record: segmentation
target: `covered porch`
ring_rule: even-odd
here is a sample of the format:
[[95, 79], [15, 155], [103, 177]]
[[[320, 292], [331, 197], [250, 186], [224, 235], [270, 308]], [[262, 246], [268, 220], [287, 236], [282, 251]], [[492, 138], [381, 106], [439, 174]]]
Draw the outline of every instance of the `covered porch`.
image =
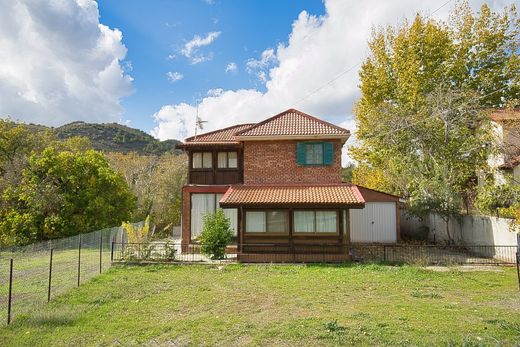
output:
[[364, 201], [356, 186], [344, 184], [304, 186], [231, 186], [220, 200], [220, 208], [237, 208], [237, 259], [243, 262], [342, 262], [350, 260], [349, 251], [349, 209], [364, 207]]

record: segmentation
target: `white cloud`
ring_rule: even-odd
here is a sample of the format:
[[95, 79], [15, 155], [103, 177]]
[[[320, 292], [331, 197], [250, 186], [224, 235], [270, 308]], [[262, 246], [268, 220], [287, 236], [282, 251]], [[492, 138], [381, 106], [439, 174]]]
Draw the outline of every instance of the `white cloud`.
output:
[[[367, 42], [373, 26], [395, 25], [401, 23], [404, 18], [412, 18], [417, 11], [427, 15], [441, 6], [437, 1], [431, 0], [418, 2], [414, 0], [404, 0], [400, 2], [371, 0], [367, 1], [349, 2], [341, 0], [325, 0], [326, 15], [316, 17], [303, 10], [293, 23], [288, 42], [265, 50], [258, 59], [247, 60], [246, 67], [249, 72], [257, 75], [264, 84], [264, 91], [253, 89], [225, 90], [216, 95], [208, 95], [199, 103], [199, 113], [202, 118], [209, 121], [206, 125], [207, 131], [235, 124], [259, 121], [289, 108], [295, 108], [355, 131], [355, 123], [352, 112], [354, 101], [360, 97], [358, 72], [359, 64], [368, 52]], [[184, 134], [193, 135], [194, 127], [193, 121], [194, 107], [186, 104], [169, 105], [168, 112], [162, 110], [161, 115], [155, 114], [157, 125], [151, 132], [161, 139], [173, 138], [182, 139]], [[435, 18], [446, 19], [452, 5], [448, 4], [433, 14]], [[512, 1], [494, 1], [493, 8], [501, 8]], [[472, 0], [470, 4], [475, 11], [484, 0]], [[179, 127], [180, 119], [184, 120], [185, 127]], [[354, 137], [347, 144], [353, 141]]]
[[225, 69], [225, 72], [228, 73], [236, 73], [238, 68], [236, 63], [235, 62], [231, 62], [229, 63], [228, 63]]
[[183, 79], [184, 75], [179, 72], [172, 72], [170, 71], [166, 73], [168, 80], [169, 81], [173, 83], [182, 79]]
[[17, 1], [3, 1], [0, 13], [0, 117], [10, 116], [14, 119], [50, 125], [58, 125], [75, 120], [80, 120], [96, 122], [121, 121], [123, 111], [119, 100], [133, 92], [132, 79], [127, 73], [131, 70], [131, 64], [124, 61], [127, 50], [122, 41], [122, 33], [117, 29], [112, 29], [100, 23], [97, 2], [90, 0], [47, 1], [39, 0], [21, 0]]
[[224, 90], [221, 88], [214, 88], [216, 89], [212, 89], [208, 90], [207, 95], [210, 96], [214, 97], [219, 96], [223, 93]]
[[198, 54], [199, 48], [210, 45], [213, 42], [220, 36], [221, 32], [210, 32], [204, 37], [198, 36], [200, 35], [195, 35], [192, 40], [188, 41], [180, 51], [181, 54], [187, 58], [190, 59], [192, 64], [196, 64], [210, 60], [213, 58], [213, 53], [211, 52], [207, 55]]
[[274, 49], [270, 48], [263, 51], [259, 60], [250, 57], [246, 63], [246, 70], [248, 73], [256, 75], [259, 80], [264, 84], [267, 80], [267, 75], [266, 71], [277, 63], [277, 57]]

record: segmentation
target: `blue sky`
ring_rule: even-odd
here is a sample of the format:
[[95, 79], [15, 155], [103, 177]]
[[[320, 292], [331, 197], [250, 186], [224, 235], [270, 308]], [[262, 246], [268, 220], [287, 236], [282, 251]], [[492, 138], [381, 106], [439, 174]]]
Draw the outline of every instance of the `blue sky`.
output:
[[[128, 49], [126, 60], [131, 63], [132, 70], [127, 72], [134, 78], [133, 82], [135, 93], [121, 100], [125, 111], [123, 118], [130, 121], [131, 126], [149, 131], [154, 125], [152, 115], [164, 104], [185, 102], [194, 104], [200, 98], [206, 95], [207, 91], [214, 88], [232, 89], [245, 88], [266, 89], [255, 76], [244, 71], [246, 61], [251, 58], [257, 58], [266, 48], [275, 47], [281, 42], [286, 42], [291, 30], [291, 24], [302, 10], [321, 16], [324, 12], [323, 3], [319, 0], [295, 1], [217, 1], [210, 3], [202, 0], [166, 1], [116, 1], [106, 0], [99, 2], [100, 21], [108, 26], [120, 29], [123, 33], [123, 42]], [[201, 49], [204, 54], [213, 53], [213, 59], [193, 66], [188, 59], [179, 53], [183, 46], [196, 35], [203, 36], [211, 32], [222, 32], [212, 44]], [[185, 77], [173, 83], [168, 81], [167, 72], [180, 72]], [[236, 62], [237, 73], [226, 73], [225, 69], [230, 62]], [[168, 59], [169, 55], [176, 55], [173, 59]]]
[[[257, 122], [290, 108], [295, 108], [351, 130], [352, 135], [345, 148], [355, 143], [356, 123], [353, 113], [353, 106], [360, 96], [358, 74], [361, 63], [368, 55], [367, 43], [374, 27], [397, 25], [419, 13], [437, 20], [446, 20], [458, 0], [403, 0], [397, 1], [375, 0], [171, 0], [10, 0], [2, 3], [0, 14], [0, 117], [10, 117], [15, 120], [57, 126], [74, 121], [105, 123], [118, 122], [142, 129], [160, 139], [182, 139], [193, 134], [198, 101], [199, 116], [207, 121], [204, 131], [208, 131], [236, 124]], [[516, 0], [490, 0], [492, 10], [499, 11]], [[485, 0], [468, 0], [470, 6], [476, 13]], [[345, 149], [344, 162], [348, 159]]]

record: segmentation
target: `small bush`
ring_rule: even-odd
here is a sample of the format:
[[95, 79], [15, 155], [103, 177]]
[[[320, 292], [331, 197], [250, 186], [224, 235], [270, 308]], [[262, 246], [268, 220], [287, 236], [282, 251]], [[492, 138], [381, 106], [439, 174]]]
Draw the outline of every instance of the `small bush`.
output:
[[205, 215], [203, 222], [203, 230], [198, 239], [201, 244], [201, 252], [214, 260], [219, 259], [223, 259], [225, 256], [225, 250], [232, 238], [232, 232], [230, 226], [230, 222], [228, 218], [226, 218], [222, 209], [217, 209], [215, 213]]
[[128, 243], [145, 243], [148, 241], [150, 232], [150, 218], [151, 217], [147, 216], [142, 227], [133, 224], [129, 222], [123, 222], [122, 225], [123, 229], [125, 230], [128, 237]]

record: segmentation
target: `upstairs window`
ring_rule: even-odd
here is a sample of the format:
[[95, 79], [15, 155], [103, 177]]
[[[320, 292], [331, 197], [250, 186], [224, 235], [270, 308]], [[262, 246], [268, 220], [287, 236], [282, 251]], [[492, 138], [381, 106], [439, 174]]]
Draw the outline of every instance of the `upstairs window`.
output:
[[218, 152], [218, 168], [237, 168], [238, 166], [238, 156], [237, 152]]
[[319, 166], [322, 165], [332, 165], [334, 158], [334, 144], [331, 142], [298, 142], [297, 145], [297, 163], [300, 165], [308, 165], [310, 166], [315, 165]]
[[192, 164], [192, 168], [197, 169], [201, 169], [212, 168], [212, 152], [193, 152]]

